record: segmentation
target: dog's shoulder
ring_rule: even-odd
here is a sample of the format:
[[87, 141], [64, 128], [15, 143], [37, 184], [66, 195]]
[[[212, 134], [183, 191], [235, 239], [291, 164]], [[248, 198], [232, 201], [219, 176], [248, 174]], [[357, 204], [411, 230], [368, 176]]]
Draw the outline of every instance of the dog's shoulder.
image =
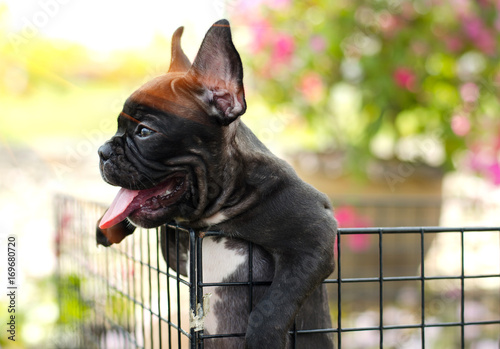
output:
[[236, 147], [239, 153], [245, 160], [246, 168], [245, 167], [247, 183], [251, 184], [268, 194], [276, 190], [283, 191], [288, 195], [294, 196], [299, 201], [318, 201], [326, 207], [331, 209], [331, 205], [328, 197], [309, 184], [303, 181], [298, 175], [293, 167], [286, 161], [273, 154], [255, 135], [243, 122], [241, 122], [236, 133], [235, 142]]
[[[289, 163], [273, 154], [254, 134], [248, 127], [241, 123], [236, 134], [235, 142], [238, 152], [243, 159], [246, 184], [253, 188], [258, 194], [257, 204], [240, 218], [245, 217], [246, 222], [252, 221], [252, 224], [260, 224], [264, 222], [268, 228], [272, 226], [284, 226], [310, 224], [321, 222], [329, 230], [335, 230], [336, 225], [333, 217], [332, 206], [329, 198], [312, 186], [301, 179]], [[254, 222], [248, 218], [251, 217], [260, 217]]]

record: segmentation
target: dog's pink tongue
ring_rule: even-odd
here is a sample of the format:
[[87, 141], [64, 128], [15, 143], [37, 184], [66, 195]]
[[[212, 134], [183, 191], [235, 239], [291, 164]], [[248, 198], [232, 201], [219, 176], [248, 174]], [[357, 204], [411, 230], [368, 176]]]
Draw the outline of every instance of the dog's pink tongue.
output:
[[115, 225], [124, 220], [134, 209], [133, 205], [131, 205], [135, 197], [139, 194], [140, 190], [132, 190], [121, 188], [114, 200], [105, 214], [102, 218], [99, 225], [100, 229], [106, 229]]

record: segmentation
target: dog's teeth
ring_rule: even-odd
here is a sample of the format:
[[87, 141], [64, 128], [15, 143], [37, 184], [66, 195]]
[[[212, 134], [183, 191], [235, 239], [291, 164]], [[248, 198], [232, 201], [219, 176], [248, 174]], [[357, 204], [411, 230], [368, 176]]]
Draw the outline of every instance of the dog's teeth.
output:
[[170, 195], [173, 191], [174, 190], [168, 189], [165, 194], [166, 195]]

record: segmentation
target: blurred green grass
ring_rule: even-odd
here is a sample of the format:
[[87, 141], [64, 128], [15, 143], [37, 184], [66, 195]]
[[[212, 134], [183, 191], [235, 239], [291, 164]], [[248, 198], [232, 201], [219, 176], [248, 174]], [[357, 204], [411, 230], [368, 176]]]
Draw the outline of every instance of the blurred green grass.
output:
[[[80, 44], [36, 36], [28, 39], [24, 37], [22, 32], [15, 33], [8, 31], [8, 12], [6, 7], [0, 3], [0, 141], [13, 146], [19, 144], [36, 145], [39, 140], [54, 139], [62, 139], [67, 140], [85, 138], [88, 133], [99, 131], [101, 135], [114, 133], [116, 129], [116, 119], [124, 102], [131, 92], [146, 80], [162, 73], [168, 65], [170, 41], [160, 36], [156, 37], [151, 46], [139, 52], [132, 50], [124, 50], [105, 53], [95, 52]], [[9, 39], [14, 35], [23, 39], [21, 44], [15, 44]]]
[[[120, 103], [123, 103], [127, 90], [108, 85], [96, 84], [91, 84], [83, 87], [73, 87], [68, 90], [62, 90], [47, 88], [39, 89], [28, 96], [0, 96], [0, 105], [2, 109], [2, 117], [0, 123], [0, 129], [4, 140], [10, 143], [33, 143], [40, 139], [51, 138], [80, 138], [93, 131], [98, 127], [100, 131], [112, 134], [115, 124], [110, 122], [118, 115]], [[109, 122], [103, 123], [103, 119]]]

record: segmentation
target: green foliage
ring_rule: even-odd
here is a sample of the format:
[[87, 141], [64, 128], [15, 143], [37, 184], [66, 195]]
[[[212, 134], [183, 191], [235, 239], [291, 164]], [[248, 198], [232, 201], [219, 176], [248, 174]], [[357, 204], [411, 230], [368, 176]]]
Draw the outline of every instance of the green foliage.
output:
[[[312, 0], [308, 1], [264, 1], [258, 6], [239, 6], [245, 10], [237, 18], [237, 23], [245, 22], [250, 40], [249, 51], [241, 56], [250, 58], [244, 62], [252, 69], [254, 88], [266, 96], [266, 102], [271, 110], [294, 110], [319, 133], [328, 132], [330, 137], [320, 137], [314, 146], [316, 151], [338, 151], [356, 154], [352, 167], [364, 171], [360, 156], [368, 161], [375, 159], [395, 159], [426, 162], [430, 165], [453, 169], [463, 154], [485, 146], [483, 120], [488, 120], [498, 129], [500, 122], [498, 115], [498, 84], [500, 80], [500, 69], [498, 65], [500, 18], [495, 3], [487, 1], [467, 1], [455, 6], [453, 2], [430, 2], [422, 0], [376, 1], [367, 0], [347, 1]], [[416, 140], [434, 139], [439, 150], [433, 154], [423, 151], [416, 158], [406, 154], [401, 144]], [[485, 163], [477, 164], [475, 169], [481, 171], [498, 165], [498, 147], [492, 150]], [[500, 184], [500, 173], [490, 171], [487, 175], [492, 175]], [[476, 154], [467, 158], [468, 163], [474, 162], [480, 156]], [[381, 149], [381, 144], [391, 145]]]
[[91, 51], [82, 45], [64, 41], [47, 39], [40, 35], [26, 35], [23, 31], [13, 32], [7, 29], [7, 8], [0, 5], [0, 104], [2, 108], [0, 123], [0, 139], [7, 142], [34, 144], [38, 139], [55, 138], [85, 138], [90, 133], [111, 134], [116, 125], [100, 126], [103, 120], [113, 120], [131, 91], [144, 81], [162, 73], [168, 65], [168, 43], [158, 37], [151, 47], [143, 51], [122, 51], [105, 54]]
[[[377, 159], [422, 162], [449, 170], [465, 164], [500, 185], [499, 100], [500, 68], [498, 64], [500, 19], [494, 2], [465, 0], [458, 7], [452, 2], [429, 2], [425, 0], [336, 1], [320, 0], [297, 1], [285, 0], [241, 0], [230, 7], [234, 12], [231, 16], [237, 44], [245, 63], [247, 94], [252, 100], [248, 114], [257, 115], [259, 120], [246, 118], [246, 122], [263, 125], [264, 142], [287, 142], [285, 149], [344, 153], [348, 162], [346, 171], [365, 173], [367, 163]], [[100, 128], [101, 119], [117, 114], [124, 100], [137, 85], [165, 71], [168, 64], [169, 41], [160, 37], [146, 50], [117, 52], [103, 56], [74, 43], [48, 40], [38, 35], [28, 38], [21, 32], [8, 32], [6, 24], [6, 8], [0, 6], [0, 103], [2, 107], [1, 138], [7, 141], [29, 142], [40, 137], [83, 137], [97, 128], [104, 133], [112, 133], [112, 127]], [[429, 139], [434, 145], [434, 151], [418, 148]], [[269, 120], [269, 114], [278, 115], [278, 120]], [[281, 138], [275, 135], [282, 129], [286, 130]]]
[[63, 325], [72, 325], [82, 323], [87, 316], [90, 306], [86, 304], [81, 294], [81, 289], [82, 281], [78, 275], [68, 275], [66, 276], [60, 276], [57, 281], [58, 285], [58, 291], [60, 292], [59, 301], [60, 314], [59, 315], [58, 324]]

